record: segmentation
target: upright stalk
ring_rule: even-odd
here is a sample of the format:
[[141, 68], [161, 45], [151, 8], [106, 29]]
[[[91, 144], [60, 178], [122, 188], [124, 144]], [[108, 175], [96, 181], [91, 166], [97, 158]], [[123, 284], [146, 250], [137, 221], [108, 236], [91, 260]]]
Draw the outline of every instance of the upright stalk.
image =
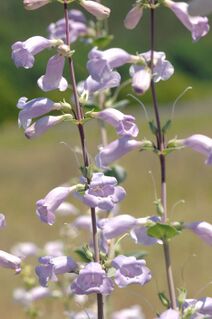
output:
[[[161, 222], [166, 223], [168, 218], [167, 213], [167, 199], [166, 176], [166, 159], [163, 153], [165, 140], [164, 142], [164, 135], [161, 128], [161, 124], [158, 103], [156, 94], [155, 85], [153, 79], [151, 81], [151, 90], [153, 102], [154, 111], [156, 120], [157, 130], [156, 136], [157, 140], [157, 145], [159, 153], [160, 164], [161, 176], [161, 200], [164, 211], [163, 217]], [[170, 250], [169, 244], [167, 240], [164, 240], [163, 243], [164, 254], [166, 271], [167, 281], [171, 306], [175, 310], [177, 307], [176, 300], [176, 296], [173, 277], [172, 269], [171, 265]], [[154, 57], [154, 44], [155, 22], [155, 13], [154, 8], [150, 8], [150, 32], [151, 54], [151, 70], [153, 75]], [[150, 4], [154, 6], [154, 0], [150, 0]]]
[[[84, 117], [83, 111], [80, 104], [78, 95], [77, 91], [77, 87], [74, 68], [74, 65], [72, 57], [69, 57], [68, 60], [70, 78], [72, 85], [73, 92], [75, 104], [75, 116], [78, 123], [78, 127], [80, 138], [83, 157], [84, 165], [86, 169], [89, 165], [89, 160], [88, 153], [86, 147], [85, 133], [82, 121]], [[100, 257], [98, 243], [97, 224], [95, 208], [91, 208], [91, 216], [92, 226], [93, 240], [94, 254], [94, 258], [95, 262], [100, 262]], [[66, 29], [66, 43], [70, 48], [70, 33], [69, 26], [68, 9], [67, 0], [64, 0], [64, 14]], [[103, 297], [101, 294], [97, 294], [97, 319], [104, 319], [103, 304]], [[91, 182], [87, 179], [88, 184]]]

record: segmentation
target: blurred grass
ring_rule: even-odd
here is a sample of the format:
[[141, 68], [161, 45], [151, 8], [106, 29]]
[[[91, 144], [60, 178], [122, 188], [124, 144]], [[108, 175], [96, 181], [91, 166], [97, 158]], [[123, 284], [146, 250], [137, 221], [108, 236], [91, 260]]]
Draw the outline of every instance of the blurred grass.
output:
[[[0, 143], [1, 147], [0, 168], [1, 191], [0, 193], [1, 211], [6, 214], [7, 222], [7, 227], [0, 232], [1, 249], [7, 250], [18, 241], [33, 241], [41, 247], [46, 241], [57, 239], [59, 228], [64, 221], [69, 222], [67, 218], [62, 220], [58, 218], [56, 224], [52, 227], [40, 223], [35, 214], [35, 202], [46, 194], [54, 187], [74, 177], [79, 175], [78, 167], [70, 147], [74, 147], [78, 140], [78, 134], [76, 128], [66, 123], [64, 125], [56, 127], [38, 139], [30, 141], [25, 139], [22, 131], [13, 124], [4, 125], [0, 129]], [[168, 156], [168, 202], [169, 212], [177, 201], [183, 199], [187, 202], [176, 207], [172, 215], [172, 220], [179, 220], [192, 221], [205, 220], [211, 222], [212, 168], [204, 166], [204, 157], [190, 150], [184, 150]], [[212, 259], [211, 250], [205, 243], [192, 234], [185, 232], [182, 236], [175, 238], [171, 244], [175, 279], [177, 287], [187, 286], [190, 298], [210, 295], [212, 291], [210, 286], [205, 289], [199, 295], [198, 291], [211, 280], [211, 263]], [[128, 179], [123, 185], [127, 191], [127, 196], [121, 205], [121, 211], [138, 217], [155, 214], [154, 202], [154, 192], [151, 179], [148, 172], [152, 171], [154, 177], [158, 182], [158, 162], [156, 156], [145, 152], [133, 152], [119, 161], [128, 171]], [[166, 291], [166, 286], [162, 248], [152, 247], [145, 250], [149, 252], [147, 262], [153, 272], [153, 280], [144, 287], [134, 285], [124, 289], [116, 289], [111, 301], [115, 308], [126, 307], [137, 303], [141, 304], [148, 318], [152, 319], [154, 311], [162, 309], [155, 294], [159, 291]], [[178, 104], [175, 119], [169, 134], [170, 139], [179, 134], [179, 139], [195, 133], [211, 135], [211, 126], [212, 110], [210, 101], [195, 103]], [[21, 284], [20, 276], [14, 276], [11, 270], [1, 269], [0, 276], [1, 287], [0, 318], [7, 319], [21, 319], [25, 317], [20, 306], [14, 305], [11, 297], [13, 288]], [[92, 157], [96, 154], [96, 141], [99, 137], [97, 126], [93, 122], [86, 125], [86, 130], [89, 150]], [[140, 127], [140, 137], [150, 137], [141, 107], [137, 106], [131, 110], [125, 110], [135, 114]], [[49, 313], [48, 318], [53, 319], [61, 318], [61, 307], [53, 306], [54, 311]], [[143, 249], [144, 247], [134, 245], [131, 240], [125, 240], [125, 248], [129, 250]], [[171, 106], [164, 106], [162, 116], [164, 121], [170, 115]], [[110, 139], [114, 138], [114, 132], [110, 130]], [[153, 112], [149, 106], [147, 112]], [[159, 193], [159, 186], [157, 182], [157, 192]], [[81, 205], [83, 212], [85, 208]]]

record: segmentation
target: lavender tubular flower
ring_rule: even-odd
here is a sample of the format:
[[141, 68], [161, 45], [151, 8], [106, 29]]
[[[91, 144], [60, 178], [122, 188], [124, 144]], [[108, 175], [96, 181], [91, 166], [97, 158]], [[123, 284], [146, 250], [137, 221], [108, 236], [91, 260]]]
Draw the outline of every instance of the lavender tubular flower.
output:
[[208, 244], [211, 245], [212, 245], [212, 225], [206, 222], [202, 221], [203, 222], [197, 222], [185, 224], [185, 228], [189, 229], [197, 235]]
[[131, 30], [135, 28], [140, 21], [143, 15], [143, 7], [140, 5], [135, 5], [128, 13], [124, 20], [124, 25], [127, 29]]
[[56, 241], [52, 241], [48, 242], [45, 244], [43, 249], [46, 255], [54, 257], [63, 256], [64, 254], [64, 249], [65, 251], [64, 244], [62, 241], [58, 240]]
[[66, 119], [67, 119], [67, 115], [62, 115], [60, 116], [46, 116], [38, 120], [30, 126], [26, 128], [25, 132], [24, 132], [26, 137], [29, 139], [31, 139], [39, 136], [46, 132], [48, 129], [62, 122]]
[[98, 223], [98, 227], [102, 230], [103, 236], [107, 239], [111, 239], [119, 236], [127, 232], [136, 225], [137, 221], [133, 216], [127, 215], [119, 215], [117, 216], [112, 218], [106, 219], [101, 219]]
[[124, 136], [119, 139], [114, 141], [103, 148], [101, 148], [99, 153], [96, 157], [95, 159], [96, 163], [97, 166], [101, 168], [107, 168], [108, 165], [117, 160], [126, 154], [131, 151], [139, 148], [142, 146], [142, 142], [131, 139], [127, 136]]
[[32, 68], [34, 64], [34, 56], [39, 53], [45, 49], [50, 47], [54, 45], [55, 44], [55, 40], [50, 40], [45, 38], [41, 36], [34, 36], [23, 42], [18, 41], [12, 45], [12, 58], [16, 66], [17, 67]]
[[165, 6], [169, 7], [186, 28], [192, 33], [192, 38], [194, 41], [198, 41], [199, 39], [207, 34], [210, 28], [208, 24], [208, 18], [206, 17], [196, 16], [194, 17], [189, 15], [188, 10], [188, 4], [184, 2], [177, 2], [177, 3], [171, 0], [165, 0], [164, 2]]
[[57, 187], [52, 190], [47, 194], [45, 198], [40, 200], [36, 202], [36, 213], [38, 217], [39, 217], [41, 221], [50, 225], [53, 225], [55, 221], [55, 212], [56, 210], [67, 197], [70, 193], [76, 190], [75, 186], [71, 187]]
[[0, 213], [0, 228], [4, 228], [6, 226], [6, 222], [5, 215]]
[[30, 306], [34, 301], [45, 298], [51, 296], [51, 292], [48, 288], [42, 287], [36, 287], [29, 290], [21, 289], [15, 289], [13, 296], [14, 300], [19, 303], [26, 307], [30, 307]]
[[128, 286], [130, 284], [138, 284], [143, 285], [147, 283], [151, 278], [151, 274], [149, 269], [146, 267], [146, 263], [145, 260], [137, 260], [134, 256], [132, 257], [127, 257], [122, 255], [118, 255], [112, 262], [112, 266], [116, 268], [115, 279], [115, 283], [121, 288]]
[[80, 271], [79, 275], [74, 281], [71, 286], [71, 289], [73, 293], [81, 295], [85, 295], [94, 293], [98, 293], [104, 295], [109, 295], [112, 291], [115, 288], [111, 279], [107, 277], [105, 271], [102, 269], [100, 264], [96, 262], [89, 262], [85, 267], [85, 268]]
[[77, 265], [73, 260], [71, 257], [64, 256], [60, 256], [56, 257], [47, 256], [45, 257], [41, 257], [39, 260], [42, 265], [36, 267], [36, 273], [39, 278], [40, 285], [44, 287], [46, 287], [48, 283], [48, 281], [57, 281], [57, 275], [66, 273], [73, 272], [77, 269]]
[[23, 259], [29, 256], [36, 256], [36, 255], [38, 252], [38, 248], [34, 243], [30, 242], [21, 242], [12, 247], [11, 252], [12, 254], [17, 256]]
[[120, 186], [116, 186], [117, 184], [117, 180], [113, 177], [106, 176], [105, 177], [103, 173], [94, 173], [90, 182], [89, 187], [85, 192], [85, 193], [82, 197], [79, 193], [74, 194], [87, 205], [90, 207], [97, 207], [103, 210], [110, 211], [115, 205], [115, 204], [124, 199], [124, 198], [126, 194], [125, 190], [121, 187]]
[[68, 88], [68, 84], [66, 80], [63, 76], [62, 77], [65, 60], [64, 56], [58, 54], [50, 58], [48, 62], [45, 75], [41, 76], [37, 81], [39, 88], [45, 92], [47, 92], [52, 90], [59, 89], [60, 91], [64, 91]]
[[140, 306], [139, 305], [135, 305], [127, 309], [123, 309], [112, 314], [112, 319], [145, 319], [145, 318], [143, 314]]
[[173, 309], [169, 309], [167, 310], [160, 315], [159, 319], [180, 319], [180, 315], [179, 311]]
[[102, 20], [108, 18], [110, 14], [111, 10], [107, 7], [97, 2], [88, 0], [80, 0], [80, 5], [88, 12], [95, 16], [97, 19]]
[[100, 112], [92, 113], [92, 116], [99, 119], [104, 121], [116, 128], [117, 132], [119, 135], [136, 137], [137, 136], [139, 131], [138, 128], [135, 123], [135, 117], [134, 117], [130, 115], [126, 115], [121, 112], [117, 110], [112, 108], [108, 108]]
[[16, 106], [22, 110], [19, 112], [18, 123], [20, 128], [22, 126], [25, 130], [31, 123], [32, 118], [35, 118], [43, 115], [53, 110], [57, 110], [62, 109], [62, 105], [59, 103], [55, 103], [49, 99], [47, 98], [41, 98], [43, 97], [38, 98], [28, 101], [28, 99], [24, 97], [20, 98]]
[[89, 94], [93, 94], [94, 92], [99, 91], [107, 90], [107, 89], [119, 86], [121, 79], [121, 77], [119, 73], [114, 71], [109, 71], [107, 74], [106, 78], [101, 81], [102, 82], [94, 80], [91, 76], [88, 77], [84, 83], [84, 88]]
[[180, 141], [181, 144], [203, 154], [207, 156], [207, 160], [205, 162], [206, 164], [211, 165], [212, 165], [212, 139], [204, 135], [198, 134], [196, 134]]
[[198, 299], [195, 305], [195, 309], [196, 309], [198, 313], [200, 313], [204, 315], [212, 316], [212, 298], [210, 297], [206, 297], [204, 298]]
[[52, 1], [50, 0], [24, 0], [23, 2], [25, 9], [30, 10], [34, 10], [46, 5]]
[[132, 86], [134, 90], [137, 94], [142, 95], [149, 89], [151, 81], [151, 72], [149, 68], [140, 67], [136, 66], [132, 66], [130, 69], [130, 74], [132, 77]]
[[21, 270], [21, 259], [18, 257], [14, 255], [8, 253], [4, 251], [0, 250], [0, 267], [12, 269], [14, 269], [17, 275]]

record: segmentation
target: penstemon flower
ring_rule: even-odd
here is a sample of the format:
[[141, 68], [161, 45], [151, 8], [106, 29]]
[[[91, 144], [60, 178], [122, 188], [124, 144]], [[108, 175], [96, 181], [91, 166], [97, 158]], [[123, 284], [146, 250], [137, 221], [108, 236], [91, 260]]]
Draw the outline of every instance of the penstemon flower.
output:
[[55, 241], [50, 241], [45, 244], [43, 248], [44, 251], [47, 256], [57, 257], [65, 255], [64, 254], [64, 248], [65, 250], [64, 244], [61, 240], [57, 240]]
[[179, 141], [179, 145], [183, 145], [186, 147], [192, 148], [194, 150], [203, 154], [207, 156], [207, 160], [205, 162], [206, 164], [211, 165], [212, 165], [212, 139], [204, 135], [199, 134], [195, 134], [185, 139]]
[[21, 259], [18, 257], [14, 255], [8, 253], [4, 251], [0, 250], [0, 267], [12, 269], [14, 269], [17, 275], [21, 270]]
[[0, 213], [0, 228], [4, 228], [6, 226], [6, 222], [5, 215]]
[[[147, 234], [148, 228], [144, 225], [140, 225], [138, 221], [137, 225], [134, 226], [130, 233], [130, 234], [132, 238], [135, 242], [137, 244], [141, 244], [145, 246], [150, 246], [161, 242], [159, 239], [152, 237]], [[152, 216], [154, 217], [146, 218], [146, 222], [148, 225], [148, 221], [159, 222], [160, 220], [160, 218], [156, 216]]]
[[95, 16], [96, 18], [100, 20], [108, 18], [110, 14], [111, 10], [107, 7], [97, 2], [88, 0], [79, 0], [79, 4], [88, 12]]
[[47, 98], [41, 98], [43, 97], [33, 99], [33, 100], [28, 101], [27, 97], [22, 97], [18, 100], [17, 107], [22, 110], [19, 112], [18, 123], [20, 128], [22, 126], [25, 130], [31, 123], [32, 119], [43, 115], [53, 110], [58, 110], [62, 109], [62, 104], [60, 103], [56, 103], [51, 100]]
[[143, 314], [140, 306], [139, 305], [135, 305], [127, 309], [123, 309], [112, 314], [112, 319], [145, 319], [145, 318]]
[[194, 41], [198, 41], [199, 39], [207, 34], [210, 28], [208, 24], [208, 19], [207, 17], [195, 16], [190, 16], [188, 12], [188, 4], [184, 2], [177, 2], [177, 3], [171, 0], [164, 0], [164, 5], [170, 8], [182, 23], [192, 34], [192, 38]]
[[42, 299], [46, 297], [48, 297], [52, 295], [50, 290], [48, 288], [42, 287], [38, 286], [40, 287], [36, 287], [29, 290], [21, 289], [23, 288], [15, 289], [15, 290], [13, 294], [14, 301], [22, 304], [26, 307], [30, 307], [33, 302], [37, 300]]
[[130, 284], [138, 284], [143, 285], [147, 283], [151, 278], [151, 274], [149, 269], [146, 267], [146, 263], [145, 260], [137, 260], [134, 256], [130, 257], [122, 256], [124, 255], [119, 255], [112, 261], [112, 265], [115, 269], [116, 267], [115, 279], [115, 283], [121, 288], [128, 286]]
[[52, 190], [47, 194], [45, 198], [40, 200], [36, 202], [36, 213], [42, 222], [52, 225], [55, 221], [55, 212], [58, 208], [72, 192], [76, 191], [76, 186], [68, 187], [64, 187], [60, 186], [62, 187], [57, 187]]
[[120, 111], [113, 108], [108, 108], [100, 112], [94, 112], [90, 115], [93, 117], [104, 121], [116, 128], [117, 134], [125, 136], [130, 136], [135, 137], [137, 136], [139, 131], [138, 128], [135, 123], [135, 117], [134, 117], [130, 115], [126, 115], [121, 112]]
[[180, 315], [179, 311], [172, 309], [168, 309], [159, 316], [159, 319], [180, 319]]
[[103, 210], [109, 211], [113, 209], [116, 204], [122, 200], [123, 200], [126, 194], [125, 190], [120, 186], [117, 186], [117, 181], [115, 177], [112, 177], [106, 176], [102, 173], [94, 173], [90, 182], [88, 188], [85, 192], [84, 195], [78, 194], [80, 193], [75, 193], [75, 196], [81, 200], [87, 205], [94, 208], [97, 207]]
[[60, 91], [64, 91], [67, 89], [68, 85], [66, 79], [62, 76], [64, 67], [65, 59], [65, 57], [59, 54], [57, 54], [49, 59], [47, 66], [45, 75], [41, 76], [37, 81], [39, 88], [45, 92], [47, 92], [52, 90], [59, 89]]
[[52, 1], [50, 0], [25, 0], [23, 1], [25, 9], [30, 10], [34, 10], [46, 5]]
[[47, 257], [43, 257], [39, 258], [39, 262], [43, 265], [36, 267], [36, 273], [39, 278], [40, 285], [44, 287], [46, 287], [48, 283], [48, 281], [57, 281], [57, 275], [66, 273], [75, 272], [77, 268], [77, 264], [75, 263], [71, 257], [63, 256], [54, 257], [50, 256], [45, 256]]
[[12, 254], [17, 256], [23, 259], [29, 256], [36, 256], [38, 252], [38, 248], [34, 243], [30, 242], [21, 242], [12, 247], [11, 252]]
[[48, 48], [62, 44], [62, 40], [50, 40], [45, 38], [41, 36], [34, 36], [23, 42], [18, 41], [12, 45], [12, 58], [14, 62], [17, 67], [23, 67], [27, 69], [33, 67], [35, 59], [34, 56], [39, 53]]
[[88, 92], [88, 95], [92, 95], [94, 92], [98, 91], [102, 91], [115, 87], [119, 86], [121, 79], [121, 77], [119, 73], [114, 71], [108, 71], [107, 74], [106, 78], [102, 78], [101, 81], [97, 81], [95, 80], [90, 76], [85, 80], [84, 85], [84, 90]]
[[190, 230], [197, 235], [208, 244], [211, 245], [212, 245], [212, 225], [204, 221], [202, 221], [200, 222], [187, 223], [183, 226], [186, 228]]
[[96, 157], [96, 165], [101, 168], [105, 168], [113, 162], [117, 160], [129, 152], [133, 150], [141, 148], [141, 146], [144, 144], [140, 141], [138, 141], [134, 140], [127, 136], [124, 136], [119, 139], [114, 141], [106, 146], [101, 148], [99, 153]]
[[111, 239], [119, 236], [127, 232], [131, 229], [137, 224], [137, 220], [133, 216], [125, 214], [126, 215], [119, 215], [112, 218], [106, 219], [101, 219], [98, 223], [98, 227], [102, 230], [103, 236], [107, 239]]
[[98, 293], [104, 295], [108, 295], [113, 291], [114, 287], [112, 280], [108, 278], [105, 272], [102, 268], [100, 264], [96, 262], [91, 262], [86, 265], [84, 269], [81, 270], [78, 276], [74, 281], [71, 286], [71, 289], [73, 293], [81, 295], [87, 294]]
[[50, 128], [66, 120], [67, 119], [72, 119], [72, 116], [67, 114], [63, 115], [57, 116], [46, 116], [40, 119], [35, 122], [30, 126], [26, 128], [24, 133], [27, 138], [30, 139], [37, 137], [44, 133]]
[[128, 13], [124, 20], [124, 25], [127, 29], [131, 30], [135, 28], [140, 21], [143, 15], [143, 6], [139, 4], [135, 5], [133, 7]]

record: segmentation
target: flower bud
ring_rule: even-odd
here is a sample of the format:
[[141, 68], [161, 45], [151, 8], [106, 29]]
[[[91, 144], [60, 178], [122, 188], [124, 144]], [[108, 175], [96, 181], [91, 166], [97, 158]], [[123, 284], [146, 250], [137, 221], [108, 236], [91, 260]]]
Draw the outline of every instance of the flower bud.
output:
[[96, 18], [100, 20], [105, 19], [109, 17], [110, 13], [111, 10], [107, 7], [97, 2], [88, 0], [81, 0], [80, 3], [81, 6], [87, 11], [96, 17]]
[[24, 0], [23, 2], [25, 9], [30, 10], [34, 10], [39, 8], [49, 3], [50, 3], [51, 0]]
[[139, 5], [136, 5], [130, 10], [125, 18], [124, 22], [124, 26], [128, 29], [131, 30], [135, 28], [139, 22], [143, 15], [143, 7]]

